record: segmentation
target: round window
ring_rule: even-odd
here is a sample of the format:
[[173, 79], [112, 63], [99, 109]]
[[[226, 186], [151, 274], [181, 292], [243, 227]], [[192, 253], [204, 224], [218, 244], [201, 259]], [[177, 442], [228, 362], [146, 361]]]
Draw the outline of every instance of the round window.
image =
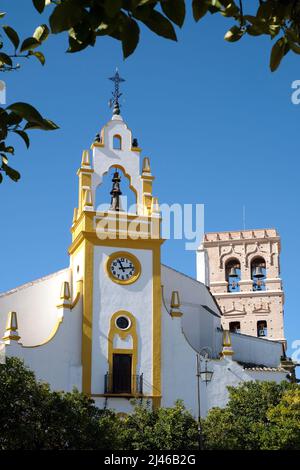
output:
[[121, 316], [116, 319], [116, 323], [117, 327], [123, 330], [128, 329], [130, 325], [130, 322], [128, 318], [124, 316]]

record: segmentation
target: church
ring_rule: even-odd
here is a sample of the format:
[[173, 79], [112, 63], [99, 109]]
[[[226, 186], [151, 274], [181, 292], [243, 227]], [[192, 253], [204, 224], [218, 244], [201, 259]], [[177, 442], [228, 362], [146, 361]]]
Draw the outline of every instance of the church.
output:
[[[78, 172], [78, 204], [74, 211], [69, 249], [69, 267], [0, 294], [0, 323], [1, 347], [4, 357], [17, 356], [35, 372], [38, 379], [48, 382], [54, 390], [72, 391], [74, 387], [93, 398], [97, 406], [127, 413], [131, 411], [133, 398], [151, 403], [154, 408], [171, 406], [180, 398], [195, 417], [199, 412], [199, 396], [202, 417], [214, 406], [225, 406], [228, 399], [227, 386], [251, 380], [268, 381], [293, 380], [293, 364], [285, 357], [286, 344], [283, 327], [283, 294], [279, 270], [280, 239], [275, 229], [207, 233], [195, 255], [197, 266], [197, 280], [161, 263], [161, 246], [165, 241], [161, 235], [162, 219], [158, 200], [153, 194], [154, 177], [151, 172], [150, 158], [141, 158], [141, 150], [120, 113], [119, 98], [120, 75], [115, 72], [112, 117], [97, 135], [89, 150], [84, 150]], [[102, 185], [105, 176], [112, 176], [109, 206], [96, 205], [96, 189]], [[122, 183], [128, 181], [136, 204], [125, 211], [122, 207]]]

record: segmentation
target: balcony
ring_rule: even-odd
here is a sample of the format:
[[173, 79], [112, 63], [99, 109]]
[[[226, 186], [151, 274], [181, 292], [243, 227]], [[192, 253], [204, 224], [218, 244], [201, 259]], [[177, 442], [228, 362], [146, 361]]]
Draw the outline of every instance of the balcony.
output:
[[125, 376], [106, 373], [104, 379], [104, 394], [114, 396], [143, 396], [143, 374], [137, 375]]

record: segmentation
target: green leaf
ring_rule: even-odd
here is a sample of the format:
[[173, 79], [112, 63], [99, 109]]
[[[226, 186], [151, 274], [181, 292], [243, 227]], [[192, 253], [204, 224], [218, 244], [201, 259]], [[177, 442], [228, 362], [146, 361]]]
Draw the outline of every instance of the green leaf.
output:
[[234, 4], [236, 3], [230, 3], [226, 6], [225, 10], [221, 11], [221, 14], [226, 17], [236, 17], [240, 12], [239, 8]]
[[268, 19], [272, 16], [273, 6], [273, 2], [263, 2], [265, 3], [261, 3], [257, 11], [257, 17], [260, 18]]
[[11, 58], [6, 54], [4, 53], [0, 53], [0, 61], [3, 65], [4, 64], [11, 66], [13, 65]]
[[49, 19], [51, 29], [52, 33], [56, 34], [69, 29], [81, 21], [86, 12], [82, 8], [77, 5], [72, 4], [68, 3], [64, 3], [56, 6], [54, 10]]
[[198, 22], [208, 11], [209, 6], [207, 2], [204, 0], [193, 0], [192, 5], [193, 12], [193, 16], [196, 22]]
[[275, 24], [273, 25], [269, 25], [269, 32], [271, 37], [273, 38], [279, 33], [281, 29], [280, 25], [275, 25]]
[[104, 0], [104, 9], [108, 16], [113, 17], [119, 12], [122, 6], [122, 0]]
[[1, 172], [0, 173], [0, 184], [1, 184], [3, 180], [3, 176]]
[[8, 125], [15, 125], [19, 124], [22, 120], [22, 117], [21, 117], [13, 112], [9, 112], [11, 113], [7, 113], [7, 117], [6, 121]]
[[47, 25], [46, 24], [42, 24], [35, 29], [33, 36], [36, 39], [41, 42], [45, 41], [48, 38], [50, 31]]
[[8, 177], [9, 176], [13, 181], [17, 182], [20, 178], [20, 173], [4, 163], [2, 163], [2, 168]]
[[224, 39], [230, 42], [235, 42], [239, 40], [243, 35], [243, 31], [238, 26], [234, 25], [233, 27], [228, 30], [224, 37]]
[[143, 20], [144, 24], [151, 30], [157, 34], [168, 39], [174, 40], [177, 41], [177, 37], [173, 26], [171, 22], [156, 10], [153, 10], [149, 16], [148, 18]]
[[161, 4], [162, 9], [165, 15], [173, 22], [180, 27], [182, 27], [183, 23], [184, 23], [186, 11], [185, 6], [185, 1], [183, 0], [164, 0], [160, 2]]
[[137, 46], [139, 41], [139, 38], [140, 30], [138, 25], [137, 22], [129, 18], [125, 20], [123, 25], [122, 26], [122, 31], [121, 35], [122, 39], [122, 43], [123, 57], [126, 58], [133, 53]]
[[10, 146], [7, 147], [6, 146], [4, 151], [11, 154], [14, 154], [14, 147]]
[[41, 64], [44, 65], [45, 63], [45, 58], [44, 54], [38, 51], [29, 51], [29, 55], [34, 56], [38, 59]]
[[75, 39], [70, 34], [69, 37], [69, 46], [67, 50], [68, 53], [73, 53], [78, 52], [84, 49], [88, 46], [88, 43], [82, 42], [80, 42]]
[[43, 122], [43, 127], [44, 125], [43, 129], [46, 130], [55, 130], [59, 129], [59, 126], [51, 120], [47, 119], [44, 119]]
[[59, 129], [59, 125], [58, 127], [53, 121], [47, 119], [43, 119], [42, 122], [37, 123], [33, 122], [29, 122], [25, 125], [24, 129], [26, 130], [33, 129], [38, 129], [47, 131], [50, 130], [54, 130]]
[[36, 110], [33, 106], [23, 102], [17, 102], [7, 107], [7, 108], [20, 116], [27, 121], [33, 123], [38, 123], [42, 124], [44, 120], [40, 113]]
[[46, 0], [33, 0], [33, 4], [36, 9], [39, 13], [42, 13], [45, 7]]
[[1, 155], [2, 163], [6, 164], [8, 163], [8, 159], [6, 155], [7, 154], [5, 154], [1, 152]]
[[272, 48], [270, 59], [270, 68], [272, 72], [276, 70], [280, 64], [280, 63], [282, 59], [285, 54], [286, 41], [287, 40], [283, 37], [276, 42]]
[[9, 26], [5, 25], [4, 27], [3, 25], [3, 29], [10, 40], [16, 49], [18, 48], [20, 41], [19, 37], [17, 33], [14, 29]]
[[20, 53], [21, 52], [27, 51], [33, 49], [41, 45], [40, 41], [33, 37], [28, 37], [30, 38], [25, 39], [22, 44], [20, 49]]
[[0, 12], [0, 18], [2, 18], [7, 14], [5, 12]]
[[27, 148], [29, 148], [30, 144], [30, 141], [28, 136], [27, 133], [21, 130], [16, 130], [12, 131], [14, 132], [20, 136], [23, 140], [24, 141]]
[[297, 54], [300, 54], [300, 46], [297, 44], [296, 44], [291, 41], [289, 41], [289, 45], [291, 50]]
[[248, 25], [247, 28], [247, 33], [252, 36], [258, 36], [263, 34], [263, 32], [259, 27], [252, 25]]
[[[224, 0], [222, 2], [218, 0], [208, 0], [210, 4], [209, 6], [209, 10], [211, 14], [214, 14], [218, 12], [221, 12], [223, 9]], [[227, 1], [226, 3], [228, 3]]]

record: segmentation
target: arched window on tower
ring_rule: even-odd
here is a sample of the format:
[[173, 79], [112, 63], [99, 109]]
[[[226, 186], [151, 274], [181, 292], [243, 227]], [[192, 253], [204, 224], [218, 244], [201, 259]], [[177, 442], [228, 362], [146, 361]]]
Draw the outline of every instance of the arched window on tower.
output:
[[238, 292], [240, 291], [240, 287], [239, 282], [241, 278], [241, 274], [240, 263], [237, 259], [232, 259], [228, 261], [227, 262], [225, 268], [226, 276], [226, 280], [228, 283], [228, 292]]
[[253, 283], [253, 289], [254, 291], [258, 291], [265, 290], [266, 268], [266, 264], [264, 258], [261, 257], [257, 257], [252, 260], [251, 265], [251, 276]]
[[113, 149], [117, 150], [121, 150], [122, 148], [122, 140], [120, 135], [114, 135], [113, 138]]
[[260, 337], [266, 337], [268, 333], [267, 328], [267, 321], [263, 320], [261, 320], [257, 322], [257, 336]]

